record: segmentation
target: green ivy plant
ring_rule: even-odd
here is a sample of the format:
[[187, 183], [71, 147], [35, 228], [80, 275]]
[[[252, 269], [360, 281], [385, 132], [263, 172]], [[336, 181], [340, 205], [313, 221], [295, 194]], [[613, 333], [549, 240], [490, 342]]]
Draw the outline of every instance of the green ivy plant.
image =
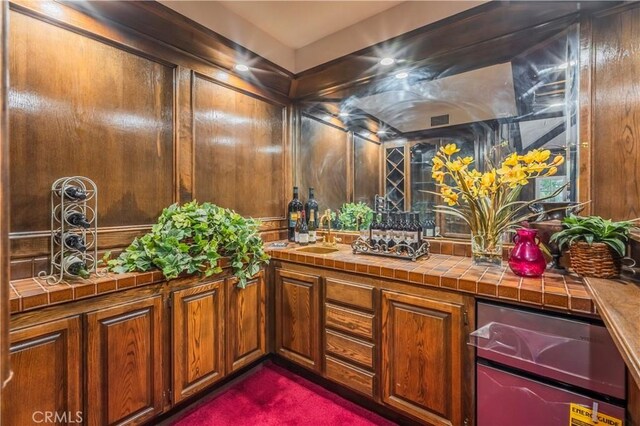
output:
[[583, 241], [591, 245], [596, 242], [606, 243], [619, 257], [625, 256], [625, 245], [629, 238], [630, 229], [634, 227], [635, 220], [629, 221], [614, 222], [610, 220], [606, 220], [601, 217], [597, 216], [582, 217], [578, 216], [569, 216], [562, 220], [565, 228], [551, 237], [551, 242], [556, 242], [561, 250], [566, 247], [570, 247], [572, 244]]
[[373, 219], [373, 210], [366, 204], [362, 202], [357, 203], [344, 203], [340, 210], [339, 219], [342, 225], [342, 229], [349, 230], [355, 230], [368, 229]]
[[154, 268], [160, 269], [167, 280], [177, 278], [181, 273], [193, 274], [197, 273], [209, 276], [222, 272], [217, 261], [223, 256], [230, 256], [233, 272], [239, 281], [237, 286], [244, 288], [248, 280], [260, 271], [260, 266], [268, 263], [269, 257], [264, 250], [263, 243], [258, 233], [259, 221], [243, 217], [232, 210], [222, 208], [211, 203], [199, 203], [193, 201], [182, 205], [174, 204], [164, 209], [157, 222], [147, 234], [134, 240], [128, 248], [115, 259], [108, 260], [109, 254], [105, 256], [107, 268], [116, 273], [139, 271], [147, 271]]

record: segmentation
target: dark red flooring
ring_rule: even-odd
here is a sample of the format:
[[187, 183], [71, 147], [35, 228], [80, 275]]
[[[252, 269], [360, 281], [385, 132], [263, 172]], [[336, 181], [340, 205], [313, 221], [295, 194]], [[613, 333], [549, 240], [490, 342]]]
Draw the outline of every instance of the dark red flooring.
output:
[[338, 425], [343, 426], [392, 425], [395, 424], [330, 392], [321, 387], [272, 364], [267, 364], [263, 368], [246, 379], [235, 384], [215, 398], [187, 413], [173, 424], [177, 426], [212, 425], [218, 426], [231, 425], [235, 426], [252, 425]]

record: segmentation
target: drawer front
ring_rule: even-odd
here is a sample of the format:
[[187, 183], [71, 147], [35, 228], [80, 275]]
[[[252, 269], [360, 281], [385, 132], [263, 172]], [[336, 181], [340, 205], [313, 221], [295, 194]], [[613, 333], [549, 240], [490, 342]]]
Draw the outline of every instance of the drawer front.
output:
[[352, 389], [370, 397], [374, 397], [374, 375], [366, 371], [353, 366], [329, 356], [326, 356], [326, 377], [329, 379], [344, 385]]
[[330, 304], [325, 304], [326, 320], [326, 326], [345, 331], [369, 339], [373, 339], [373, 315], [361, 313], [346, 309]]
[[337, 356], [351, 360], [366, 367], [373, 368], [374, 364], [373, 361], [374, 345], [370, 343], [344, 335], [340, 333], [330, 330], [326, 330], [326, 351]]
[[368, 310], [373, 311], [374, 307], [374, 288], [369, 286], [361, 285], [327, 278], [326, 281], [326, 299], [340, 304], [344, 304]]

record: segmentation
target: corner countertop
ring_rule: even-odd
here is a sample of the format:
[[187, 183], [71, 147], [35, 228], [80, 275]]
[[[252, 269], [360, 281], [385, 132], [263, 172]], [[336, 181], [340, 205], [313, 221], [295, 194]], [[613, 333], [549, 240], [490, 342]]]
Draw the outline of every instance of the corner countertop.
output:
[[638, 387], [640, 388], [640, 284], [624, 280], [617, 280], [586, 278], [585, 285], [595, 304], [599, 313], [612, 337]]
[[502, 267], [482, 267], [473, 265], [470, 257], [442, 254], [432, 254], [428, 257], [414, 261], [353, 253], [350, 246], [343, 244], [337, 245], [338, 251], [327, 254], [319, 254], [299, 251], [300, 246], [290, 243], [284, 248], [277, 248], [267, 245], [268, 252], [274, 259], [344, 271], [348, 271], [377, 277], [407, 281], [413, 284], [435, 287], [472, 294], [477, 296], [524, 304], [546, 309], [561, 310], [569, 313], [595, 316], [597, 312], [583, 281], [580, 277], [549, 272], [538, 278], [522, 278], [513, 274], [504, 261]]

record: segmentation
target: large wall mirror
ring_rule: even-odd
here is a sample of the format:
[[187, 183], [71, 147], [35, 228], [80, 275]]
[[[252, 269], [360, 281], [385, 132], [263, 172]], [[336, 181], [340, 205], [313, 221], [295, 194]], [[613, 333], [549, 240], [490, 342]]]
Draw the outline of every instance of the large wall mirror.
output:
[[433, 207], [440, 200], [424, 191], [437, 189], [431, 174], [432, 160], [437, 149], [444, 144], [456, 143], [464, 156], [474, 156], [476, 167], [483, 171], [489, 156], [496, 160], [511, 152], [524, 153], [535, 148], [549, 149], [554, 154], [562, 153], [567, 160], [555, 176], [537, 178], [522, 191], [521, 198], [531, 199], [552, 193], [567, 182], [567, 188], [553, 201], [576, 201], [578, 196], [578, 169], [579, 24], [569, 19], [523, 31], [467, 49], [425, 58], [402, 59], [402, 49], [396, 47], [395, 62], [387, 67], [378, 63], [375, 77], [298, 101], [299, 121], [296, 149], [296, 179], [304, 194], [308, 186], [314, 186], [322, 207], [336, 209], [345, 203], [363, 202], [372, 207], [375, 194], [386, 195], [390, 207], [395, 210], [420, 212], [421, 221], [436, 219], [441, 235], [448, 237], [465, 237], [468, 231], [463, 224], [453, 219], [434, 215]]

